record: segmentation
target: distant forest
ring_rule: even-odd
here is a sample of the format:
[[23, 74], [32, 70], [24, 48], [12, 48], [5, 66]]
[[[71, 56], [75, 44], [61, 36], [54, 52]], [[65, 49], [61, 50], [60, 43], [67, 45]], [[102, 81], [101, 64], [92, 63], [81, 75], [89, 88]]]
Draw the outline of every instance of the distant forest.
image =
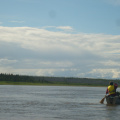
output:
[[40, 85], [45, 84], [56, 84], [61, 85], [59, 84], [68, 85], [87, 85], [100, 86], [104, 86], [108, 85], [110, 81], [113, 81], [119, 84], [120, 84], [120, 80], [114, 80], [106, 79], [102, 79], [86, 78], [81, 78], [65, 77], [54, 77], [40, 76], [36, 76], [20, 75], [8, 74], [4, 73], [0, 73], [0, 84], [15, 83], [23, 83], [28, 84], [26, 83], [35, 84], [42, 84]]
[[45, 82], [44, 79], [44, 77], [40, 77], [42, 78], [36, 80], [36, 77], [32, 76], [22, 75], [17, 75], [11, 74], [1, 73], [0, 76], [0, 81], [13, 82]]

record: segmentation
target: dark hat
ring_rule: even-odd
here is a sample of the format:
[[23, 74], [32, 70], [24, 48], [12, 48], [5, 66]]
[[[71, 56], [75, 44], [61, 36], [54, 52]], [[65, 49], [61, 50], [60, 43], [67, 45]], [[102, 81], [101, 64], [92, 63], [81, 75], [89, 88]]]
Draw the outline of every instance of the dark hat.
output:
[[108, 84], [113, 85], [113, 82], [109, 81], [111, 82]]

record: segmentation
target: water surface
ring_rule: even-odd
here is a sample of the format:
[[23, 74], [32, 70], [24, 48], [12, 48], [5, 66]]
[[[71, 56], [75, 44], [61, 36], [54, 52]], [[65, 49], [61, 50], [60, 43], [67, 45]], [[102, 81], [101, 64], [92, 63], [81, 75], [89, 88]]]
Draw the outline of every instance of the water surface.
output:
[[76, 87], [56, 86], [21, 86], [13, 85], [15, 86], [9, 85], [3, 85], [1, 86], [0, 87], [0, 120], [93, 120], [117, 120], [119, 119], [120, 107], [119, 105], [115, 106], [107, 106], [105, 100], [104, 104], [100, 104], [99, 101], [104, 97], [106, 89], [105, 87]]

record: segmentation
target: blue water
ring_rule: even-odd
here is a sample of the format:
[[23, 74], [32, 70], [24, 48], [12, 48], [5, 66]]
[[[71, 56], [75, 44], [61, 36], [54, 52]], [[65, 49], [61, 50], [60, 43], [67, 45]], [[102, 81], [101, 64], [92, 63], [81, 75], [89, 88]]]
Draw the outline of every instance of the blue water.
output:
[[56, 86], [21, 86], [13, 85], [15, 86], [9, 85], [3, 85], [1, 86], [0, 87], [0, 120], [117, 120], [119, 119], [120, 111], [120, 107], [119, 105], [115, 106], [107, 106], [105, 100], [104, 104], [100, 104], [99, 101], [104, 97], [106, 89], [105, 87], [76, 87]]

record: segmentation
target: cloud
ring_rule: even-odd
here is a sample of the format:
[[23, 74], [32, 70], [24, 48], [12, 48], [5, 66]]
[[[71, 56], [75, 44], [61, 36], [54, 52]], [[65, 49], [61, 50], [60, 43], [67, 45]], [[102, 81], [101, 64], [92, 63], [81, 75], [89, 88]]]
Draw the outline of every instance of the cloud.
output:
[[16, 63], [18, 61], [14, 60], [2, 59], [0, 59], [0, 65], [7, 64]]
[[55, 30], [60, 29], [58, 30], [69, 31], [73, 31], [73, 28], [70, 26], [56, 26], [58, 27], [54, 26], [44, 26], [43, 29], [49, 28], [53, 28]]
[[[120, 35], [115, 35], [95, 34], [79, 33], [77, 34], [69, 33], [58, 31], [51, 31], [44, 28], [20, 27], [5, 27], [1, 26], [0, 29], [0, 67], [1, 65], [0, 72], [7, 72], [9, 71], [14, 73], [34, 75], [58, 76], [62, 76], [83, 77], [92, 77], [115, 78], [120, 78], [120, 68], [119, 70], [120, 64], [120, 55], [119, 57], [120, 51], [120, 44], [119, 39], [120, 41]], [[69, 28], [68, 26], [68, 29], [72, 29], [71, 27]], [[65, 28], [67, 28], [66, 25]]]
[[90, 73], [91, 75], [92, 73], [94, 77], [94, 74], [98, 75], [100, 79], [101, 78], [114, 78], [115, 79], [120, 77], [120, 69], [93, 69]]
[[74, 29], [70, 26], [60, 26], [56, 28], [59, 28], [57, 29], [68, 30], [72, 30]]

